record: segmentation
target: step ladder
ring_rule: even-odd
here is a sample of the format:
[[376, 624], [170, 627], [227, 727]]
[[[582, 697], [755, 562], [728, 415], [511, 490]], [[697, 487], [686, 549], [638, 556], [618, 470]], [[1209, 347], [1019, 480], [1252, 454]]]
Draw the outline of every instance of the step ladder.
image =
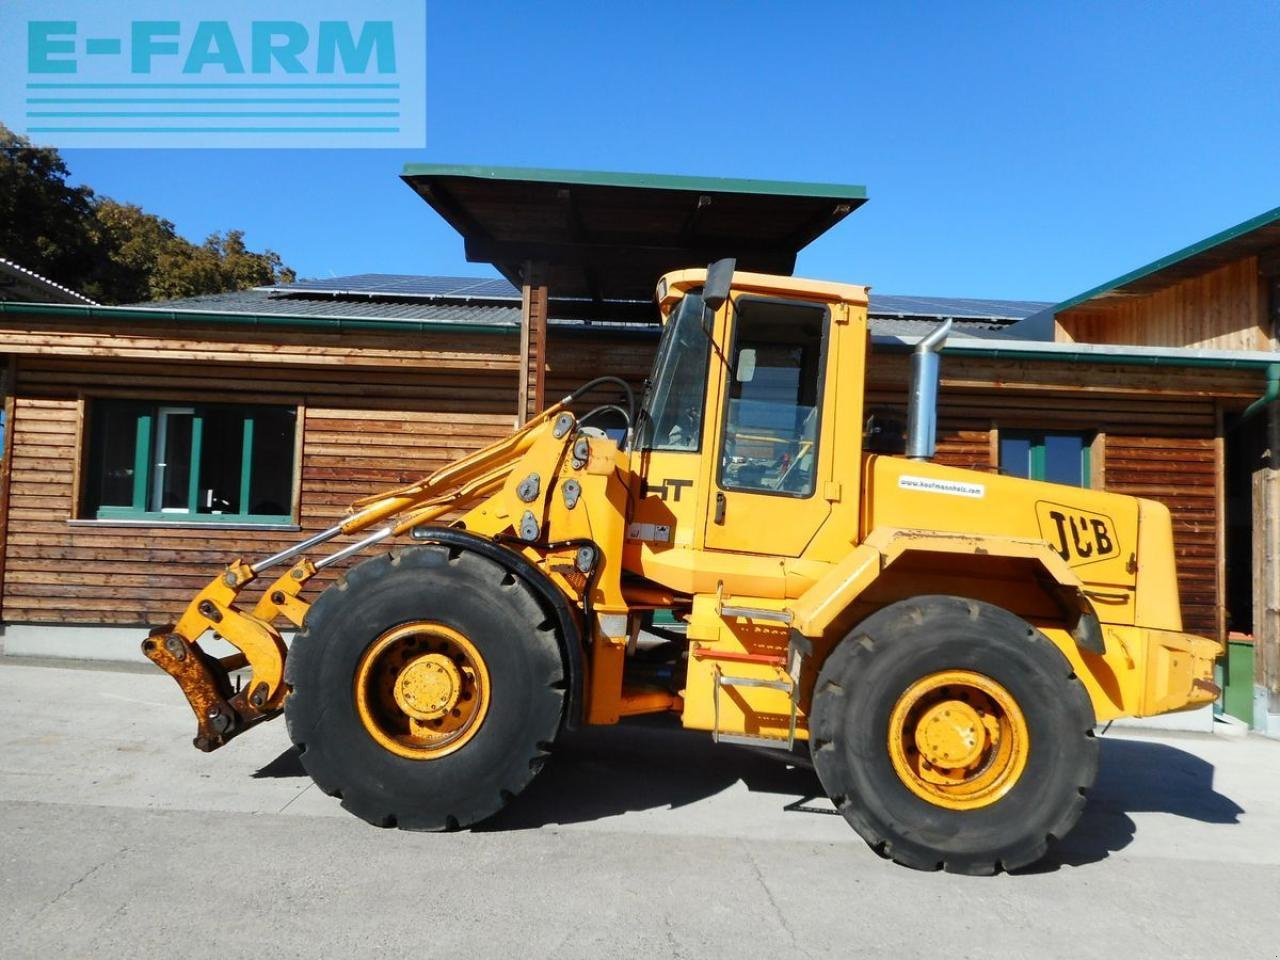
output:
[[[715, 650], [699, 648], [694, 654], [697, 658], [718, 661], [713, 666], [713, 742], [734, 744], [786, 750], [790, 751], [795, 745], [799, 695], [799, 681], [804, 658], [812, 653], [811, 642], [792, 627], [789, 632], [788, 651], [786, 656]], [[788, 731], [786, 737], [761, 736], [726, 732], [720, 728], [721, 692], [728, 687], [750, 687], [776, 689], [787, 694], [789, 701]], [[722, 617], [739, 617], [778, 623], [790, 626], [793, 618], [790, 611], [736, 606], [721, 603], [719, 611]], [[746, 663], [773, 667], [779, 675], [774, 679], [728, 675], [722, 670], [721, 663]]]

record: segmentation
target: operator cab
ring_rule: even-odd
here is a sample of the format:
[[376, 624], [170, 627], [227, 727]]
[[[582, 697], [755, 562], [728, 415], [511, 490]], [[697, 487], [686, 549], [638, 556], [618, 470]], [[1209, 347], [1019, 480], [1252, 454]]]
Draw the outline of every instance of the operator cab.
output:
[[[678, 589], [690, 589], [696, 576], [684, 573], [672, 584], [670, 564], [693, 568], [692, 554], [700, 554], [697, 566], [704, 573], [718, 568], [711, 551], [799, 557], [831, 514], [837, 459], [853, 468], [847, 492], [856, 496], [858, 436], [843, 437], [826, 424], [832, 404], [856, 402], [855, 423], [861, 419], [861, 365], [865, 351], [865, 287], [734, 272], [730, 260], [709, 269], [670, 273], [659, 282], [658, 297], [665, 325], [640, 415], [630, 469], [639, 479], [627, 542], [647, 574]], [[842, 387], [833, 371], [848, 368], [853, 375]]]

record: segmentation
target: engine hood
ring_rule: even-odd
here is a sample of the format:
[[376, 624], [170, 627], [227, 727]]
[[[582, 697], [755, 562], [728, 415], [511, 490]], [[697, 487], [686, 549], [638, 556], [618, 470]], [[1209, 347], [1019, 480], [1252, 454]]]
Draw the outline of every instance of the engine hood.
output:
[[[1129, 496], [939, 465], [935, 463], [872, 455], [867, 457], [863, 526], [863, 536], [879, 527], [918, 528], [950, 533], [976, 533], [1043, 540], [1067, 563], [1086, 585], [1111, 589], [1127, 602], [1136, 583], [1139, 501]], [[1106, 594], [1102, 591], [1088, 591], [1095, 596]]]

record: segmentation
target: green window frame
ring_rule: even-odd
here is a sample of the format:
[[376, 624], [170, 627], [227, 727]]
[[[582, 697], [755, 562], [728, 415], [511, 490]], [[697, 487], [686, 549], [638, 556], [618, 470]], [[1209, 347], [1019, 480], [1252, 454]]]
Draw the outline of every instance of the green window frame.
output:
[[[1092, 435], [1076, 431], [1053, 431], [999, 430], [1000, 473], [1035, 480], [1070, 484], [1086, 488], [1092, 487]], [[1078, 443], [1079, 475], [1073, 479], [1064, 460], [1075, 460], [1074, 448]]]
[[298, 408], [290, 406], [146, 402], [103, 399], [90, 402], [85, 437], [88, 452], [82, 518], [129, 522], [223, 524], [294, 524], [293, 492], [296, 488]]

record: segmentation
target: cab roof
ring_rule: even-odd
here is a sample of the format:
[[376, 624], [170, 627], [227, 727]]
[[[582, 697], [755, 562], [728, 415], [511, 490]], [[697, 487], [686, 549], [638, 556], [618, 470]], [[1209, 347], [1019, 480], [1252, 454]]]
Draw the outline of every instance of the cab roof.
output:
[[[734, 271], [732, 289], [736, 292], [748, 292], [828, 302], [842, 302], [864, 307], [868, 305], [868, 286], [787, 276], [739, 271]], [[659, 279], [655, 295], [665, 317], [674, 301], [705, 283], [707, 271], [704, 267], [669, 272]]]

